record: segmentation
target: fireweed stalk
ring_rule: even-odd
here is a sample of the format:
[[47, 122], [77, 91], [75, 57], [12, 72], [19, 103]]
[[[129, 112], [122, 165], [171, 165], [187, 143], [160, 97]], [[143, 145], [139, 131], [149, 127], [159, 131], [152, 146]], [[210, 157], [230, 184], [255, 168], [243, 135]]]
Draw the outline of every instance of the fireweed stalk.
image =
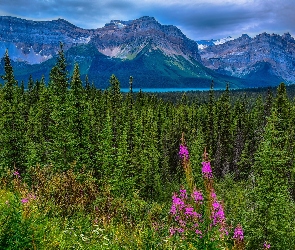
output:
[[190, 166], [189, 153], [187, 146], [185, 145], [184, 134], [183, 132], [182, 134], [181, 143], [179, 151], [179, 156], [182, 162], [182, 165], [185, 172], [187, 184], [189, 188], [189, 191], [192, 193], [194, 189], [194, 182], [191, 165]]
[[[171, 238], [172, 237], [177, 234], [182, 236], [183, 239], [191, 239], [197, 246], [202, 247], [208, 244], [213, 244], [207, 242], [213, 242], [216, 247], [226, 247], [225, 237], [228, 236], [225, 216], [222, 202], [218, 200], [214, 189], [213, 176], [212, 170], [206, 149], [203, 155], [202, 170], [202, 175], [204, 180], [205, 192], [207, 199], [205, 201], [202, 191], [196, 189], [193, 178], [192, 171], [190, 164], [190, 159], [189, 152], [184, 140], [184, 134], [182, 134], [181, 143], [179, 151], [179, 155], [185, 172], [187, 184], [190, 190], [190, 195], [184, 187], [178, 193], [174, 193], [172, 197], [172, 203], [170, 211], [170, 215], [172, 219], [172, 225], [169, 230]], [[240, 250], [244, 250], [244, 237], [241, 225], [238, 225], [234, 233], [234, 249]]]
[[209, 216], [211, 222], [209, 226], [208, 231], [219, 229], [218, 230], [219, 235], [218, 235], [213, 236], [221, 239], [225, 239], [223, 238], [228, 235], [228, 233], [226, 225], [226, 220], [224, 212], [223, 205], [220, 201], [218, 201], [216, 193], [214, 189], [213, 180], [213, 175], [212, 171], [211, 164], [208, 158], [208, 154], [206, 151], [206, 147], [203, 155], [202, 170], [202, 175], [204, 180], [204, 184], [207, 196], [208, 203], [207, 204], [207, 216]]
[[233, 235], [234, 243], [234, 249], [237, 250], [243, 250], [244, 248], [244, 233], [241, 225], [239, 224], [238, 224], [234, 231], [234, 237]]

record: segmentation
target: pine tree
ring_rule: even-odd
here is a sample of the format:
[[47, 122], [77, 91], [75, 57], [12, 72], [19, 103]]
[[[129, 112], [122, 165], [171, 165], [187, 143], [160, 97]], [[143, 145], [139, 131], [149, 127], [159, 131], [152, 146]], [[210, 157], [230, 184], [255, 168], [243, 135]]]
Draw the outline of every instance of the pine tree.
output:
[[227, 85], [226, 89], [218, 101], [216, 110], [217, 116], [217, 143], [214, 161], [215, 170], [218, 178], [225, 175], [225, 174], [229, 173], [231, 166], [230, 166], [232, 159], [232, 149], [233, 145], [232, 143], [233, 139], [232, 126], [232, 120], [231, 107], [229, 91], [229, 85]]
[[66, 67], [67, 66], [63, 50], [63, 46], [61, 43], [56, 64], [52, 69], [50, 73], [49, 91], [50, 95], [50, 99], [48, 104], [51, 110], [49, 122], [49, 131], [50, 135], [49, 148], [49, 155], [51, 162], [56, 164], [53, 166], [63, 169], [67, 169], [71, 163], [75, 160], [72, 156], [71, 148], [73, 144], [71, 136], [72, 135], [69, 131], [69, 127], [68, 120], [70, 115], [69, 112], [68, 89], [68, 73]]
[[57, 61], [54, 67], [51, 69], [50, 74], [50, 80], [49, 85], [53, 95], [57, 96], [57, 97], [61, 98], [60, 102], [64, 102], [66, 93], [68, 86], [68, 74], [66, 61], [63, 49], [63, 45], [64, 44], [60, 43], [60, 49], [58, 53]]
[[68, 123], [68, 132], [70, 135], [72, 147], [68, 150], [72, 151], [73, 156], [72, 154], [71, 158], [76, 158], [77, 164], [81, 165], [86, 162], [85, 158], [89, 158], [86, 155], [87, 142], [87, 138], [84, 136], [86, 131], [85, 130], [85, 99], [82, 82], [80, 77], [80, 73], [78, 64], [75, 64], [72, 79], [70, 83], [69, 103], [67, 107], [69, 116]]
[[[273, 249], [292, 249], [295, 244], [295, 234], [293, 228], [294, 218], [294, 201], [292, 201], [289, 192], [287, 179], [290, 166], [288, 166], [289, 159], [286, 146], [287, 136], [280, 128], [280, 120], [276, 109], [273, 109], [272, 113], [268, 120], [265, 131], [263, 140], [260, 145], [255, 157], [254, 174], [255, 180], [251, 195], [252, 204], [250, 205], [249, 224], [248, 233], [249, 249], [259, 249], [265, 241], [270, 243]], [[288, 238], [288, 241], [284, 240]]]
[[21, 89], [17, 85], [17, 81], [15, 80], [13, 71], [7, 49], [4, 58], [5, 63], [4, 68], [5, 74], [1, 77], [4, 81], [4, 85], [1, 90], [0, 113], [0, 163], [1, 167], [15, 168], [24, 171], [24, 145], [25, 147], [24, 138], [24, 131], [25, 125], [21, 111], [22, 103], [21, 104], [22, 98]]

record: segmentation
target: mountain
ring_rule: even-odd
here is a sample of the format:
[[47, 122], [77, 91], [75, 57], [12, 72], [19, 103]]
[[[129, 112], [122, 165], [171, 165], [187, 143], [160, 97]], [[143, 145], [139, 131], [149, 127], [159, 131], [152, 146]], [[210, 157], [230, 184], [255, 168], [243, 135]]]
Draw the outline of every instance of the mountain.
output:
[[95, 31], [96, 30], [87, 30], [79, 28], [70, 23], [65, 20], [61, 19], [50, 21], [34, 21], [22, 19], [14, 17], [4, 16], [0, 16], [0, 53], [2, 56], [7, 48], [9, 50], [10, 58], [15, 61], [21, 62], [25, 62], [29, 64], [35, 64], [40, 63], [49, 59], [56, 55], [59, 48], [59, 43], [63, 42], [66, 50], [76, 45], [88, 43]]
[[[209, 87], [213, 79], [216, 87], [223, 87], [230, 81], [232, 87], [246, 86], [246, 81], [220, 74], [203, 66], [196, 42], [186, 37], [177, 27], [170, 25], [162, 25], [152, 17], [145, 16], [138, 19], [129, 21], [113, 20], [101, 28], [89, 30], [80, 28], [62, 19], [51, 21], [34, 21], [11, 17], [0, 17], [0, 53], [4, 54], [6, 47], [13, 62], [16, 79], [26, 81], [31, 74], [35, 79], [44, 75], [47, 80], [50, 70], [56, 61], [55, 57], [59, 48], [59, 42], [63, 43], [69, 71], [71, 72], [75, 63], [79, 62], [82, 78], [87, 74], [97, 87], [104, 88], [108, 86], [108, 80], [111, 74], [115, 74], [121, 82], [121, 87], [128, 87], [129, 75], [134, 76], [134, 87]], [[0, 72], [4, 70], [2, 65]]]
[[203, 64], [207, 67], [219, 73], [244, 79], [254, 83], [258, 86], [264, 86], [267, 84], [274, 85], [282, 81], [290, 84], [295, 82], [295, 39], [288, 33], [282, 35], [262, 33], [252, 38], [245, 34], [238, 38], [219, 45], [209, 46], [200, 51]]
[[[288, 33], [281, 35], [263, 33], [252, 38], [245, 34], [236, 39], [229, 37], [217, 40], [201, 40], [196, 42], [188, 38], [176, 27], [172, 25], [162, 25], [155, 18], [146, 16], [133, 20], [126, 21], [120, 20], [112, 20], [103, 27], [95, 29], [83, 29], [76, 26], [63, 19], [48, 21], [33, 21], [13, 17], [3, 16], [0, 19], [0, 55], [4, 55], [4, 51], [8, 48], [10, 57], [13, 61], [16, 79], [27, 82], [30, 75], [39, 80], [44, 75], [47, 81], [51, 69], [56, 61], [56, 55], [60, 47], [60, 42], [63, 43], [69, 71], [73, 71], [74, 63], [79, 62], [82, 78], [88, 75], [90, 80], [99, 88], [104, 88], [108, 86], [109, 77], [114, 74], [119, 78], [122, 87], [128, 87], [129, 75], [134, 76], [134, 87], [142, 88], [147, 87], [209, 87], [213, 79], [216, 87], [224, 87], [228, 81], [232, 87], [251, 87], [277, 85], [281, 82], [295, 83], [295, 39]], [[0, 74], [3, 74], [3, 60], [0, 64]]]

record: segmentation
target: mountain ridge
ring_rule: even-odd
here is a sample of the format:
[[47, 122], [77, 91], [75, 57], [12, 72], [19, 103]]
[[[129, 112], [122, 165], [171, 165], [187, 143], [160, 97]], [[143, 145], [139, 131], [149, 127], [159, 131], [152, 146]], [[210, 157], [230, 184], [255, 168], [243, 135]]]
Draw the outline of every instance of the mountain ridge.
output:
[[200, 51], [203, 64], [207, 67], [217, 72], [228, 75], [246, 79], [247, 78], [252, 78], [252, 80], [256, 70], [257, 72], [263, 63], [267, 69], [265, 77], [270, 77], [272, 74], [274, 78], [280, 79], [290, 84], [295, 82], [295, 40], [288, 32], [282, 35], [272, 34], [264, 33], [259, 34], [252, 38], [245, 34], [240, 37], [222, 44], [213, 46], [209, 46]]
[[[54, 60], [62, 42], [66, 53], [66, 57], [69, 62], [69, 71], [73, 70], [73, 66], [77, 61], [81, 66], [81, 76], [88, 75], [98, 88], [108, 86], [108, 79], [111, 74], [117, 75], [122, 79], [128, 80], [130, 75], [134, 76], [138, 87], [209, 87], [213, 79], [218, 87], [224, 87], [228, 82], [235, 87], [250, 87], [272, 85], [277, 85], [282, 81], [293, 82], [294, 67], [292, 68], [295, 51], [294, 38], [287, 34], [283, 36], [263, 34], [259, 35], [254, 39], [245, 34], [236, 39], [229, 38], [218, 40], [211, 40], [212, 45], [199, 50], [198, 43], [185, 36], [180, 29], [172, 25], [162, 25], [153, 17], [146, 16], [133, 20], [126, 21], [120, 20], [112, 20], [103, 27], [95, 29], [85, 29], [78, 27], [63, 19], [59, 19], [51, 21], [34, 21], [14, 17], [0, 16], [0, 54], [8, 48], [10, 57], [14, 62], [16, 79], [26, 81], [30, 75], [40, 78], [43, 74], [48, 79], [49, 67], [54, 65]], [[275, 56], [270, 53], [268, 58], [264, 58], [260, 55], [255, 57], [249, 54], [258, 43], [262, 49], [272, 50], [281, 56]], [[279, 65], [278, 58], [286, 62], [284, 67]], [[246, 58], [252, 58], [250, 64]], [[284, 41], [284, 46], [278, 45]], [[283, 69], [288, 72], [282, 73]], [[290, 55], [286, 54], [291, 51]]]

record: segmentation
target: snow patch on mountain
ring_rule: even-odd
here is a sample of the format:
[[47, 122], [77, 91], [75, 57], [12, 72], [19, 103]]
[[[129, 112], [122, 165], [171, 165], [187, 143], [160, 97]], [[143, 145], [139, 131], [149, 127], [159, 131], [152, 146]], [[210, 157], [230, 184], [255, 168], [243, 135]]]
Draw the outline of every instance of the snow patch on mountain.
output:
[[24, 53], [22, 47], [19, 47], [13, 43], [9, 42], [4, 42], [0, 41], [0, 55], [4, 55], [7, 48], [9, 52], [9, 56], [13, 61], [18, 62], [25, 62], [31, 64], [39, 64], [53, 57], [51, 55], [45, 56], [47, 55], [42, 55], [42, 50], [36, 53], [32, 47], [32, 46], [28, 49], [30, 53]]
[[230, 36], [228, 36], [228, 37], [220, 39], [203, 40], [201, 40], [197, 41], [198, 45], [198, 49], [201, 50], [202, 50], [208, 47], [209, 46], [220, 45], [232, 40], [233, 40], [235, 39]]

